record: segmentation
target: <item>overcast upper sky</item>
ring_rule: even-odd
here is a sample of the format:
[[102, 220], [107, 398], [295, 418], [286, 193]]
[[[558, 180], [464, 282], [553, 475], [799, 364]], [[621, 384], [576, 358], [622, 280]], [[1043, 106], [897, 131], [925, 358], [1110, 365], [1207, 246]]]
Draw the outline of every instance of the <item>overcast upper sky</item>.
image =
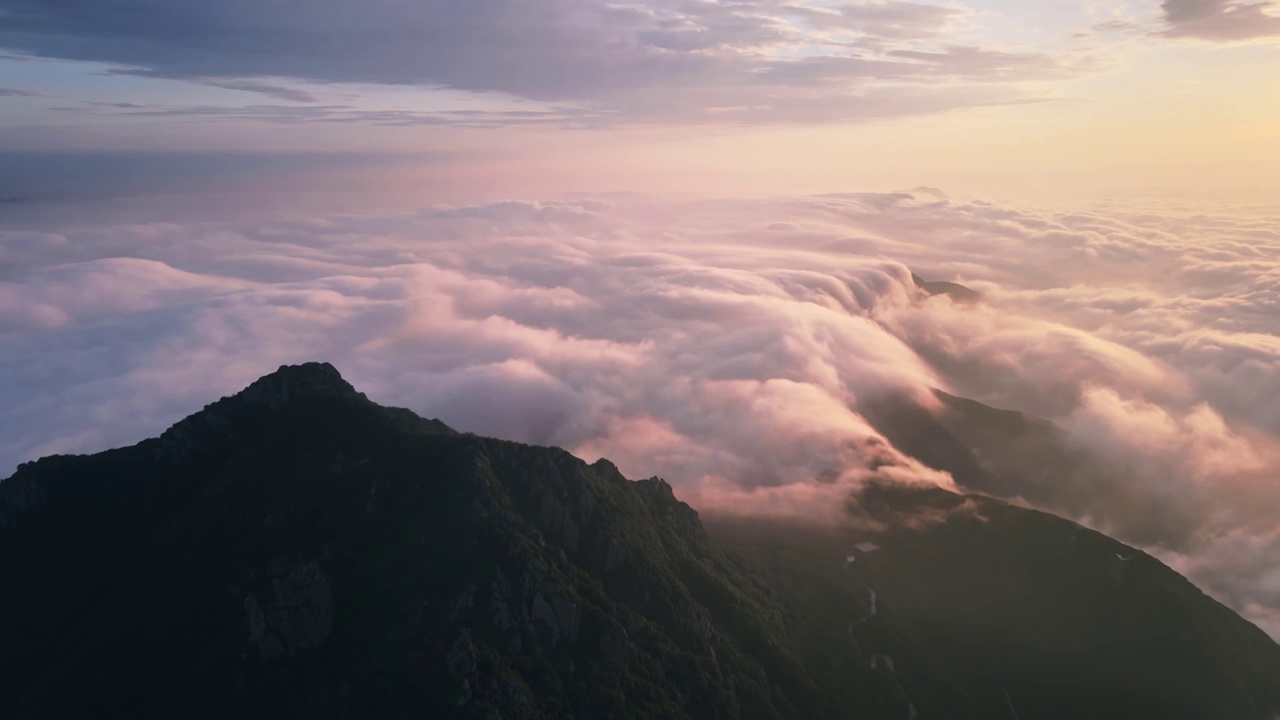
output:
[[[1110, 190], [1271, 191], [1280, 187], [1271, 169], [1280, 164], [1280, 12], [1275, 3], [1220, 0], [1025, 3], [1006, 0], [635, 0], [420, 0], [0, 0], [0, 152], [155, 153], [258, 152], [382, 156], [389, 165], [380, 182], [396, 189], [445, 175], [454, 193], [527, 188], [765, 192], [881, 188], [909, 180], [964, 191], [1049, 196]], [[59, 190], [42, 179], [24, 182], [25, 158], [6, 158], [0, 196], [45, 198]], [[405, 158], [448, 153], [454, 161], [414, 175], [405, 175]]]

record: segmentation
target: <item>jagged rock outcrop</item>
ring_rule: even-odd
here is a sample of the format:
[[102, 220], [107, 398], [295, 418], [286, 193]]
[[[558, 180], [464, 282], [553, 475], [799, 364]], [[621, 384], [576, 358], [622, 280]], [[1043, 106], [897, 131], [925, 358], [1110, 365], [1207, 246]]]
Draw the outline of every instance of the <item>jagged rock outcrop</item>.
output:
[[334, 612], [331, 588], [328, 579], [315, 561], [292, 566], [286, 570], [280, 567], [286, 561], [273, 563], [278, 568], [270, 579], [274, 600], [264, 608], [252, 592], [245, 596], [244, 605], [250, 640], [264, 661], [284, 656], [295, 656], [319, 648], [328, 637], [332, 629]]

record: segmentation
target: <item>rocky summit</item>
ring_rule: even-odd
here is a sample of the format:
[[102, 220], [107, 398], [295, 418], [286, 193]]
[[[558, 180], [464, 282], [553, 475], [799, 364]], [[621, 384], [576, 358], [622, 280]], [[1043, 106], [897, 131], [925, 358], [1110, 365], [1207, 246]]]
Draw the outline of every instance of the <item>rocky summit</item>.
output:
[[[326, 363], [285, 367], [181, 421], [156, 439], [90, 456], [56, 456], [25, 464], [0, 485], [0, 556], [7, 578], [0, 603], [0, 718], [210, 717], [389, 718], [972, 718], [1180, 718], [1272, 720], [1280, 707], [1280, 646], [1153, 558], [1076, 524], [980, 495], [873, 485], [849, 501], [849, 522], [838, 525], [700, 517], [661, 479], [628, 481], [607, 460], [587, 464], [564, 451], [478, 437], [366, 399]], [[884, 419], [922, 448], [965, 460], [965, 438], [948, 434], [944, 423], [910, 423], [902, 410]]]

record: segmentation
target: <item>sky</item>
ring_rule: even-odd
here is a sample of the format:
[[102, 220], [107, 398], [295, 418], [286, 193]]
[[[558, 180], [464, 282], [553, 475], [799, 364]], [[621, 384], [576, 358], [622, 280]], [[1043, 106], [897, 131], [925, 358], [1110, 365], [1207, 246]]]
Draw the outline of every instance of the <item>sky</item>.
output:
[[[423, 1], [0, 0], [0, 195], [29, 199], [129, 193], [199, 184], [172, 155], [215, 155], [222, 172], [202, 189], [226, 188], [236, 169], [247, 181], [272, 172], [297, 191], [374, 193], [382, 202], [473, 201], [580, 191], [654, 191], [724, 195], [890, 190], [926, 185], [978, 195], [1047, 201], [1109, 193], [1275, 196], [1280, 158], [1280, 11], [1276, 3], [1193, 0], [1154, 2], [939, 2], [811, 0], [656, 0], [610, 3], [594, 0], [437, 0]], [[77, 170], [50, 177], [39, 154], [77, 155], [60, 162]], [[133, 163], [122, 189], [110, 166], [123, 154]], [[341, 179], [350, 168], [360, 180]]]
[[[953, 480], [893, 447], [867, 420], [868, 409], [888, 396], [930, 404], [934, 388], [1056, 422], [1075, 450], [1108, 472], [1055, 495], [1028, 488], [1006, 499], [1059, 513], [1150, 551], [1280, 638], [1280, 172], [1280, 3], [1219, 0], [1101, 3], [599, 0], [0, 0], [0, 476], [44, 454], [92, 452], [140, 440], [285, 363], [327, 360], [370, 397], [485, 435], [565, 447], [588, 460], [608, 456], [630, 477], [664, 476], [696, 508], [825, 517], [868, 479], [953, 486]], [[978, 304], [922, 294], [911, 273], [978, 289]]]

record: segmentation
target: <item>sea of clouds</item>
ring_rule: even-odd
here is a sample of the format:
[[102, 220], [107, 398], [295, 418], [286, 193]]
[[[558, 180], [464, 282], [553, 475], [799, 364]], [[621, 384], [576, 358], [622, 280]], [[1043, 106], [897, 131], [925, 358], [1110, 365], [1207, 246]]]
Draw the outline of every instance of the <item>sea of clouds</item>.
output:
[[[932, 191], [733, 201], [672, 202], [637, 196], [431, 208], [415, 213], [336, 215], [312, 219], [84, 226], [52, 232], [0, 229], [0, 473], [48, 453], [93, 452], [142, 439], [282, 364], [326, 359], [376, 402], [405, 406], [462, 430], [567, 448], [590, 460], [605, 455], [631, 477], [662, 475], [696, 508], [823, 515], [868, 477], [951, 486], [951, 479], [894, 449], [865, 419], [863, 409], [887, 397], [907, 395], [929, 405], [933, 388], [1056, 421], [1076, 446], [1110, 469], [1103, 492], [1094, 487], [1037, 503], [1144, 546], [1274, 634], [1280, 632], [1280, 215], [1246, 207], [1209, 215], [1167, 204], [1061, 212], [950, 200]], [[956, 280], [984, 294], [982, 303], [959, 303], [922, 293], [911, 281], [912, 271], [929, 280]]]

